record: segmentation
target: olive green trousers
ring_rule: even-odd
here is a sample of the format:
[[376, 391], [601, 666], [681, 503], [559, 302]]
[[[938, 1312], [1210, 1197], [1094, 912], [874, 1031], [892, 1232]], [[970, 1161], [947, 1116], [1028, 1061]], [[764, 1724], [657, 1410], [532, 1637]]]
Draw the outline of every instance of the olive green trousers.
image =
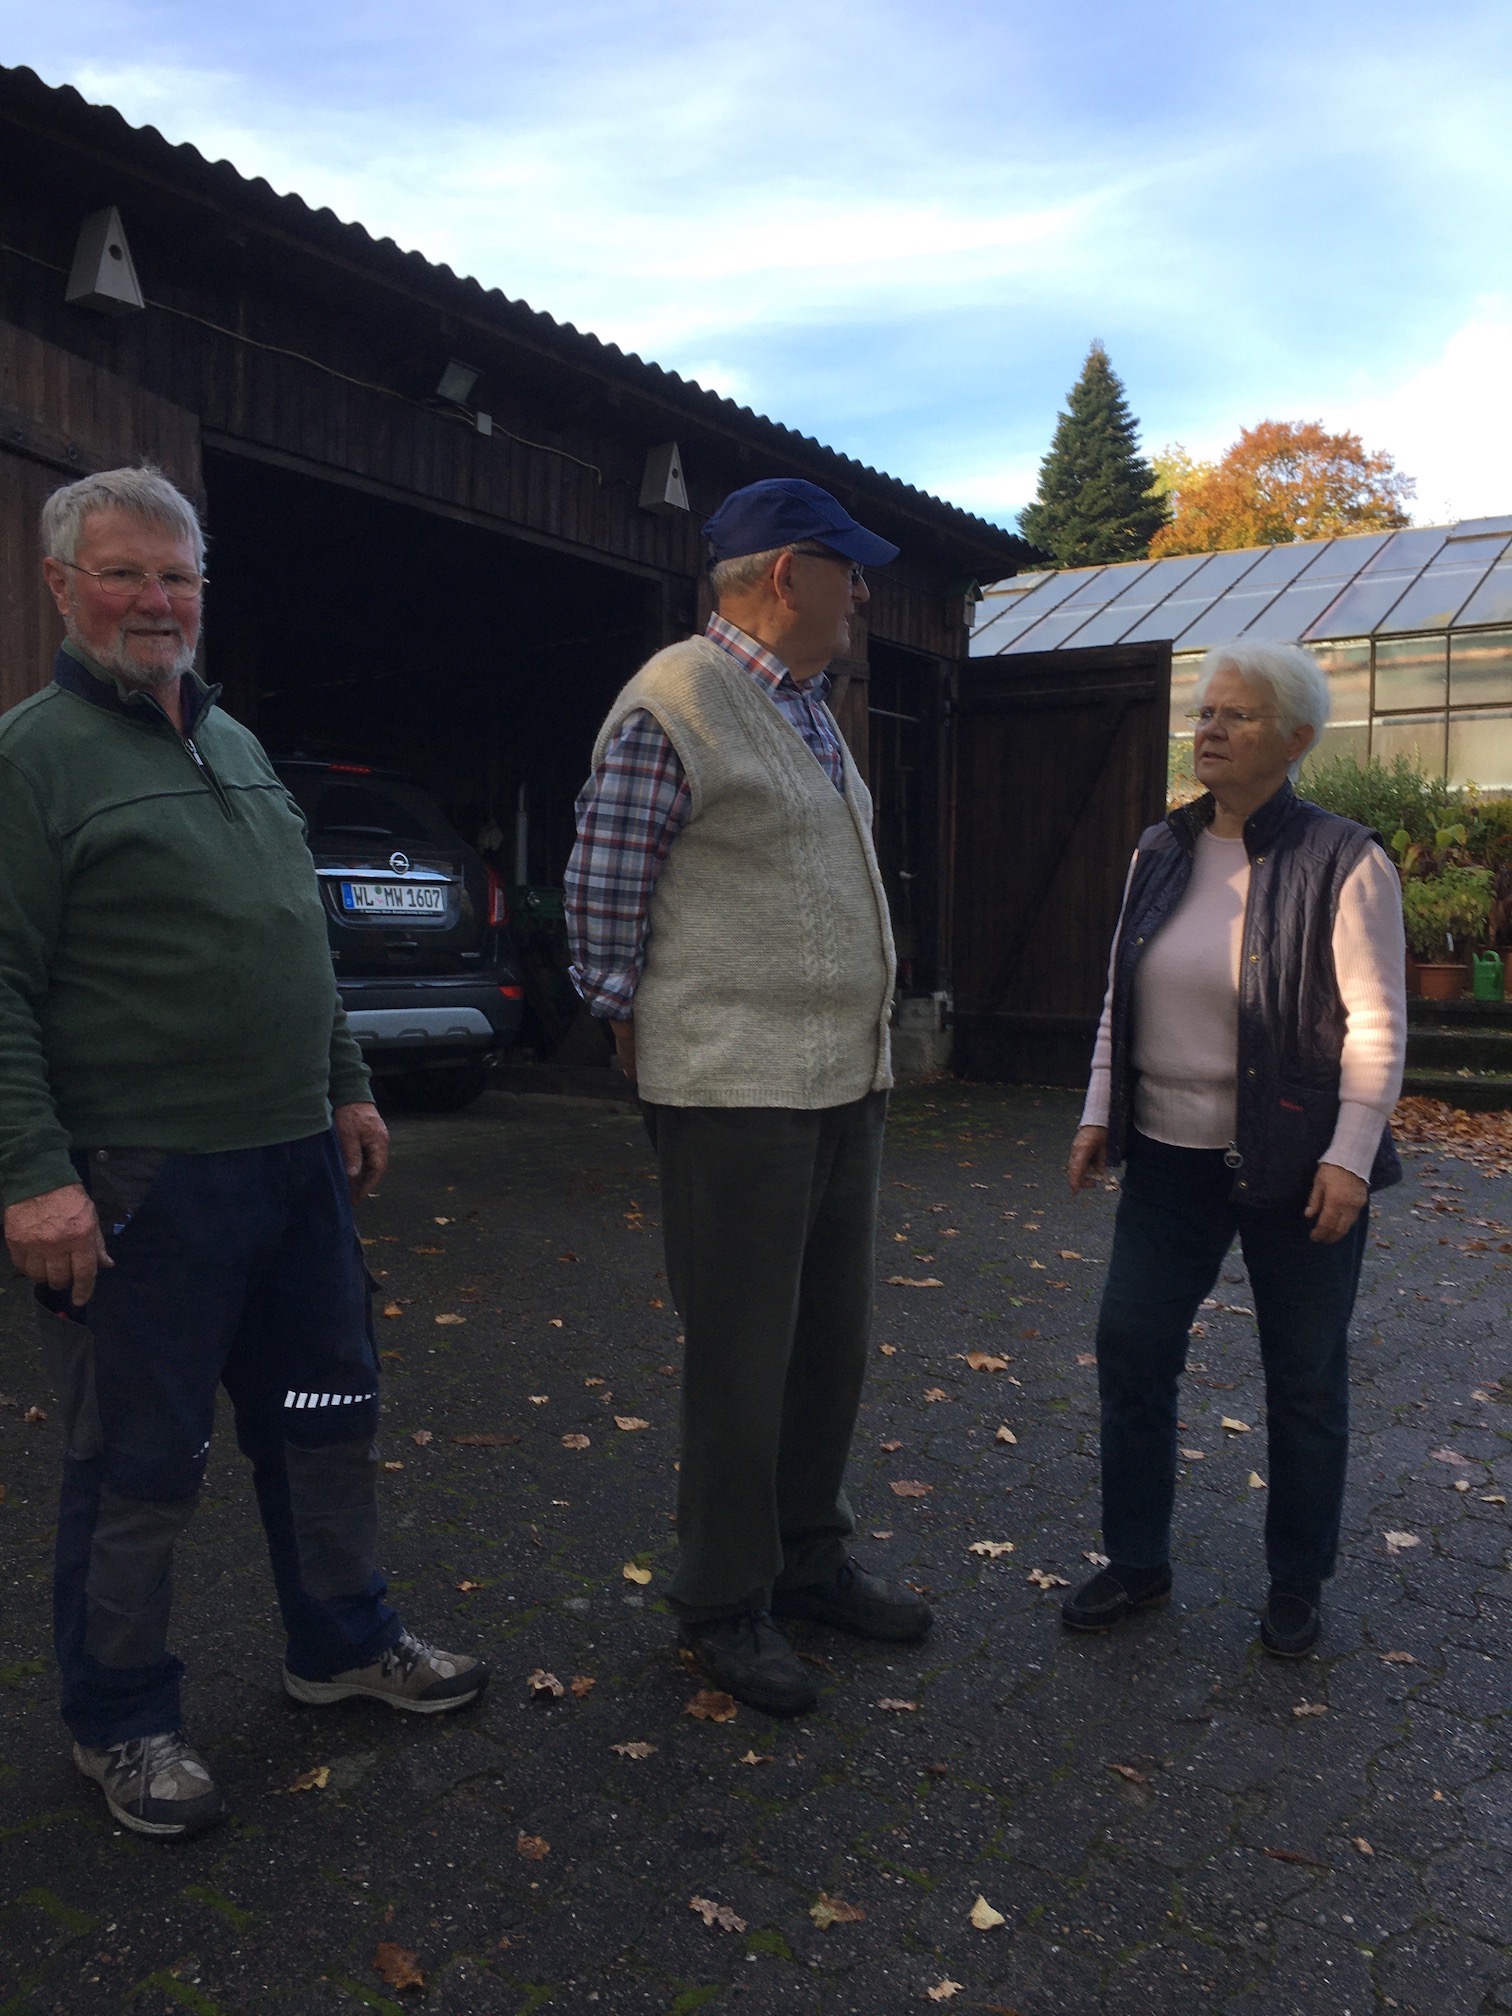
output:
[[864, 1379], [871, 1319], [878, 1183], [888, 1095], [878, 1092], [846, 1105], [815, 1110], [642, 1106], [658, 1158], [667, 1273], [686, 1337], [678, 1507], [679, 1562], [668, 1592], [672, 1609], [689, 1622], [767, 1606], [774, 1585], [797, 1586], [825, 1580], [844, 1562], [856, 1525], [842, 1485]]

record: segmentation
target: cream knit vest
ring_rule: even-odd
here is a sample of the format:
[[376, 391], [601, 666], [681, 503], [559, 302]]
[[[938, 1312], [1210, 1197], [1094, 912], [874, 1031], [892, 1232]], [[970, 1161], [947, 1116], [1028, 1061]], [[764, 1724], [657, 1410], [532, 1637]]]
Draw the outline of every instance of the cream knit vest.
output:
[[639, 1092], [651, 1103], [679, 1106], [824, 1108], [891, 1086], [889, 1023], [895, 968], [889, 912], [871, 840], [872, 801], [847, 749], [843, 799], [801, 736], [731, 655], [704, 638], [692, 638], [658, 652], [620, 692], [599, 734], [594, 763], [625, 716], [643, 709], [660, 723], [682, 763], [691, 792], [690, 817], [671, 847], [652, 898], [645, 963], [634, 1006]]

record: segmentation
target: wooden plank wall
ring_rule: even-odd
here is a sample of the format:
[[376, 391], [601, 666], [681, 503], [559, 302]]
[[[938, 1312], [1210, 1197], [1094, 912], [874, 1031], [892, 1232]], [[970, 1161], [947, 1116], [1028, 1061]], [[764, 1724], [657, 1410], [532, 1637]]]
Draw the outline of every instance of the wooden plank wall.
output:
[[195, 415], [22, 329], [0, 321], [0, 709], [7, 708], [48, 682], [62, 627], [39, 570], [38, 515], [45, 498], [62, 483], [97, 470], [152, 459], [198, 504], [202, 501], [199, 430]]

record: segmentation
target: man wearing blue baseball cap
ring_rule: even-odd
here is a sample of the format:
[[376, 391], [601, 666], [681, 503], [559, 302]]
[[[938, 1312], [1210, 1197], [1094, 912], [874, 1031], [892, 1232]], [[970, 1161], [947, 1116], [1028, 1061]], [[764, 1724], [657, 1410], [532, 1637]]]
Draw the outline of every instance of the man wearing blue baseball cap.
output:
[[891, 562], [899, 549], [857, 523], [829, 493], [797, 478], [758, 481], [730, 495], [705, 525], [717, 611], [704, 633], [658, 652], [618, 695], [599, 734], [565, 886], [574, 978], [594, 1014], [608, 1019], [622, 1066], [636, 1084], [658, 1157], [668, 1277], [686, 1334], [677, 1568], [668, 1593], [686, 1644], [714, 1683], [769, 1713], [800, 1713], [818, 1700], [814, 1683], [773, 1617], [798, 1617], [883, 1640], [910, 1642], [929, 1630], [931, 1610], [910, 1588], [869, 1573], [848, 1553], [856, 1526], [842, 1484], [864, 1376], [871, 1311], [877, 1188], [890, 1069], [888, 1026], [895, 968], [888, 909], [871, 840], [871, 800], [826, 705], [828, 664], [849, 654], [851, 616], [868, 601], [863, 568]]

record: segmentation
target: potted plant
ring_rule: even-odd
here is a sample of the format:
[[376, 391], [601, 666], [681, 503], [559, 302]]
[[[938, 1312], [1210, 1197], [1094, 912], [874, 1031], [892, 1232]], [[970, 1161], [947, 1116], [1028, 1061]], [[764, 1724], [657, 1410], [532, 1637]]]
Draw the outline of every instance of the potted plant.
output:
[[1438, 1000], [1456, 999], [1465, 989], [1467, 976], [1463, 955], [1457, 950], [1463, 941], [1484, 935], [1492, 907], [1493, 877], [1490, 869], [1448, 864], [1432, 875], [1410, 877], [1403, 883], [1402, 896], [1406, 942], [1418, 961], [1418, 985], [1423, 998]]

